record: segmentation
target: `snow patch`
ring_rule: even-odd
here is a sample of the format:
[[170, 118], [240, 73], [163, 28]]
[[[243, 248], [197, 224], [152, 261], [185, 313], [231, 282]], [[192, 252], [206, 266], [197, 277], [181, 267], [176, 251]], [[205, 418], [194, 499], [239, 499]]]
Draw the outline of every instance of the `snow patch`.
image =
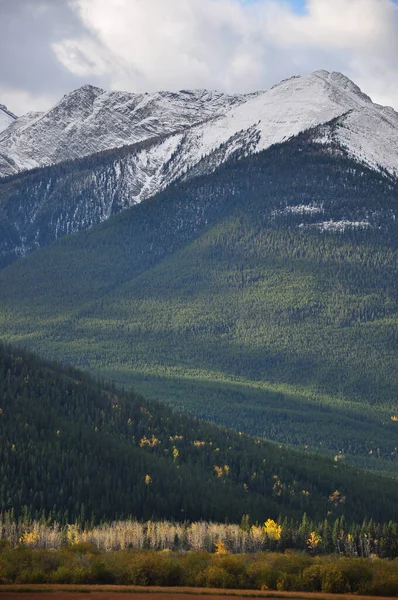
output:
[[322, 204], [309, 204], [307, 205], [287, 206], [282, 209], [277, 209], [272, 211], [271, 214], [273, 216], [296, 214], [302, 215], [306, 214], [310, 215], [317, 214], [324, 212], [324, 208]]
[[300, 224], [299, 228], [308, 228], [310, 227], [319, 229], [320, 231], [343, 232], [347, 229], [363, 229], [372, 228], [371, 224], [367, 221], [356, 221], [342, 220], [336, 221], [331, 220], [312, 224]]

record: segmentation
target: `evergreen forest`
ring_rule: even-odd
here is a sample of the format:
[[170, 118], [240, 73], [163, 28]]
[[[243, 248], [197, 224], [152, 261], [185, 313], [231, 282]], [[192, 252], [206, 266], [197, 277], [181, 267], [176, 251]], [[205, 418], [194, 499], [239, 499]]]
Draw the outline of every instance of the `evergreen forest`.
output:
[[[250, 523], [291, 519], [282, 523], [286, 532], [298, 527], [303, 518], [308, 530], [312, 520], [332, 530], [335, 523], [342, 529], [357, 525], [374, 528], [372, 524], [398, 521], [397, 504], [398, 482], [390, 477], [368, 473], [312, 453], [301, 453], [283, 446], [218, 427], [172, 410], [163, 404], [147, 401], [133, 392], [119, 390], [72, 368], [40, 359], [31, 353], [0, 346], [0, 442], [1, 446], [0, 509], [3, 535], [9, 539], [10, 523], [39, 521], [43, 523], [74, 524], [80, 527], [92, 527], [103, 522], [132, 517], [139, 519], [170, 519], [179, 522], [203, 520], [246, 524], [245, 529], [250, 531]], [[390, 534], [396, 537], [394, 527]]]
[[[398, 320], [397, 233], [398, 183], [385, 173], [372, 171], [337, 151], [313, 142], [311, 131], [251, 157], [237, 156], [215, 172], [205, 158], [198, 168], [160, 194], [87, 231], [67, 236], [4, 267], [0, 272], [0, 332], [4, 341], [91, 372], [95, 376], [203, 419], [258, 438], [263, 445], [265, 439], [302, 450], [316, 465], [321, 453], [333, 459], [332, 472], [339, 472], [346, 463], [395, 476], [397, 472], [398, 424]], [[80, 510], [69, 488], [55, 486], [67, 501], [68, 514], [74, 518]], [[117, 517], [133, 514], [126, 496], [121, 492]], [[253, 509], [244, 511], [262, 519], [264, 498], [253, 497]], [[223, 520], [226, 511], [218, 501], [208, 518]], [[18, 507], [26, 505], [30, 487], [19, 489]], [[288, 510], [306, 512], [304, 496]], [[18, 192], [23, 197], [23, 178], [8, 181], [7, 186], [19, 185]], [[28, 510], [35, 516], [43, 501], [39, 496]], [[98, 512], [105, 516], [112, 500], [107, 499]], [[63, 187], [63, 202], [67, 202], [74, 190]], [[156, 493], [143, 483], [139, 496]], [[164, 503], [161, 517], [176, 516]], [[149, 447], [145, 461], [151, 461], [158, 450]], [[146, 518], [152, 517], [153, 504], [148, 500]], [[81, 425], [69, 424], [72, 438]], [[62, 502], [51, 499], [58, 515]], [[109, 439], [109, 460], [116, 442]], [[3, 496], [3, 509], [10, 509], [10, 502]], [[80, 424], [88, 403], [82, 402]], [[203, 517], [196, 509], [190, 518]], [[182, 500], [178, 510], [188, 512]], [[268, 511], [275, 517], [280, 507]], [[235, 485], [250, 484], [242, 478]], [[334, 490], [321, 491], [327, 498]]]

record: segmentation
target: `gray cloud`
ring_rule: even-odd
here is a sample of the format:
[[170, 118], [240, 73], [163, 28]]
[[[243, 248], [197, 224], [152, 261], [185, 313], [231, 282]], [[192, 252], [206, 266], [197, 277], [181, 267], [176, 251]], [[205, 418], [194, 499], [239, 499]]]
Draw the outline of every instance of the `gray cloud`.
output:
[[[58, 100], [60, 96], [85, 83], [88, 78], [75, 75], [61, 63], [52, 48], [53, 43], [68, 36], [84, 33], [86, 29], [79, 17], [64, 0], [0, 0], [0, 101], [10, 104], [9, 108], [15, 112], [23, 112], [27, 110], [43, 108]], [[93, 75], [89, 79], [95, 83], [101, 83], [97, 76]]]
[[0, 63], [0, 102], [6, 103], [15, 112], [36, 108], [45, 108], [66, 92], [88, 82], [107, 88], [134, 91], [204, 87], [233, 92], [263, 89], [292, 74], [305, 74], [320, 68], [343, 71], [378, 102], [398, 107], [398, 66], [395, 58], [398, 54], [398, 8], [392, 0], [307, 0], [304, 14], [295, 13], [288, 1], [272, 0], [116, 0], [0, 0], [0, 49], [2, 57], [8, 57]]

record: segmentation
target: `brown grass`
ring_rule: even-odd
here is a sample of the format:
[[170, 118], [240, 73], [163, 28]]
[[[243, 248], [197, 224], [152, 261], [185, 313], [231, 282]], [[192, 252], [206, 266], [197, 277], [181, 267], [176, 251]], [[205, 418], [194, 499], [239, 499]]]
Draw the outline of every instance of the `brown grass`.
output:
[[381, 597], [368, 596], [296, 592], [287, 592], [248, 590], [237, 590], [186, 588], [182, 587], [176, 588], [143, 587], [133, 586], [73, 585], [55, 585], [51, 584], [35, 585], [17, 585], [0, 585], [0, 600], [87, 600], [89, 595], [89, 600], [120, 600], [124, 599], [139, 600], [167, 600], [171, 597], [175, 597], [179, 600], [192, 600], [193, 596], [210, 600], [234, 600], [238, 598], [270, 598], [296, 600], [376, 600]]

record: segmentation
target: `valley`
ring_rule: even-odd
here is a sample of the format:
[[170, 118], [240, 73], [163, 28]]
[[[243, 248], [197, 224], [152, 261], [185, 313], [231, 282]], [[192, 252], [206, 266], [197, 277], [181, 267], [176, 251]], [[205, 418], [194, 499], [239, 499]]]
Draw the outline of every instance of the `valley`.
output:
[[[397, 375], [398, 311], [398, 183], [395, 172], [395, 112], [376, 105], [343, 75], [318, 72], [307, 78], [292, 78], [266, 92], [237, 98], [196, 92], [145, 98], [155, 122], [165, 102], [183, 130], [158, 129], [154, 138], [139, 124], [132, 144], [99, 152], [58, 157], [52, 164], [18, 172], [0, 179], [0, 329], [2, 342], [4, 463], [0, 502], [3, 519], [51, 519], [65, 525], [74, 521], [83, 527], [114, 518], [200, 519], [239, 522], [246, 513], [253, 520], [291, 518], [297, 524], [308, 514], [322, 539], [325, 519], [335, 520], [348, 537], [340, 517], [354, 524], [371, 516], [377, 522], [396, 521], [395, 493], [398, 453]], [[28, 117], [51, 136], [54, 113], [62, 115], [60, 136], [69, 131], [65, 118], [78, 125], [88, 140], [101, 120], [96, 102], [114, 102], [117, 96], [87, 87], [66, 97], [43, 117]], [[0, 140], [22, 140], [33, 124], [24, 117], [13, 121]], [[387, 129], [368, 149], [373, 120], [382, 116]], [[114, 103], [115, 119], [131, 117], [133, 96], [125, 96], [122, 113]], [[285, 118], [298, 98], [308, 99], [296, 114], [295, 126]], [[274, 99], [280, 98], [280, 121], [270, 117]], [[250, 106], [268, 117], [255, 127]], [[199, 503], [193, 491], [197, 486], [207, 490]], [[355, 135], [362, 135], [361, 153], [356, 152]], [[348, 501], [330, 505], [334, 493]], [[358, 121], [366, 117], [367, 129]]]
[[0, 583], [0, 600], [132, 598], [136, 600], [266, 598], [293, 600], [359, 600], [398, 597], [398, 63], [398, 0], [104, 0], [0, 0]]

